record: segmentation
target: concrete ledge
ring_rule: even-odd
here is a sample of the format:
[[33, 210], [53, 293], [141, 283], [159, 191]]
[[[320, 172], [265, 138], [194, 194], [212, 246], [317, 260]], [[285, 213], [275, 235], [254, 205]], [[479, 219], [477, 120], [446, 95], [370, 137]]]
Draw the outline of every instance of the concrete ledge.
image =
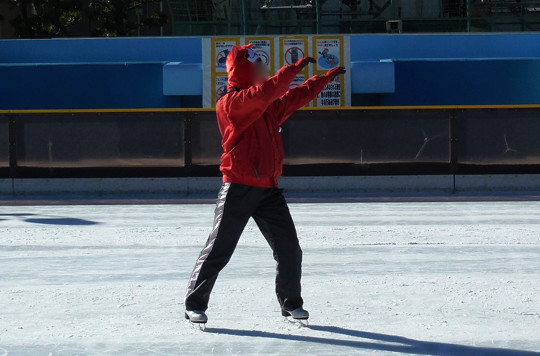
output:
[[[222, 181], [220, 177], [189, 177], [187, 178], [53, 178], [31, 179], [7, 179], [0, 182], [0, 194], [21, 196], [26, 195], [121, 195], [132, 194], [155, 195], [172, 194], [176, 195], [205, 194], [217, 194]], [[436, 176], [360, 176], [304, 177], [282, 177], [279, 185], [290, 193], [306, 194], [359, 193], [415, 193], [424, 192], [453, 193], [453, 177], [449, 175], [438, 175]]]
[[354, 62], [351, 63], [351, 86], [352, 93], [395, 93], [395, 68], [394, 63], [390, 60], [386, 61], [376, 61]]
[[11, 179], [6, 179], [8, 178], [4, 179], [0, 179], [0, 195], [11, 195], [13, 192], [13, 188], [12, 183], [13, 185], [13, 180]]
[[[281, 177], [280, 186], [286, 190], [288, 194], [297, 195], [361, 195], [407, 194], [414, 195], [449, 195], [455, 193], [468, 193], [490, 194], [495, 193], [514, 194], [540, 192], [540, 175], [456, 175], [454, 187], [454, 175], [427, 175], [423, 176], [341, 176], [319, 177]], [[221, 184], [221, 177], [190, 177], [186, 178], [54, 178], [32, 179], [0, 179], [0, 195], [5, 197], [44, 196], [118, 196], [127, 195], [150, 196], [172, 195], [177, 196], [202, 195], [215, 196]]]
[[280, 180], [280, 186], [290, 192], [299, 193], [403, 193], [418, 193], [422, 192], [435, 193], [453, 193], [453, 175], [425, 175], [423, 176], [342, 176], [320, 177], [282, 177]]
[[185, 195], [194, 193], [201, 194], [213, 192], [214, 193], [218, 191], [221, 180], [220, 178], [58, 178], [56, 179], [47, 178], [43, 179], [15, 179], [13, 184], [14, 188], [12, 194], [17, 195], [56, 195], [60, 194], [77, 195], [110, 195], [141, 194], [178, 194]]
[[456, 192], [522, 192], [540, 192], [540, 175], [534, 174], [516, 174], [514, 175], [456, 175]]
[[194, 64], [178, 62], [171, 62], [163, 65], [163, 95], [201, 95], [202, 91], [202, 64]]

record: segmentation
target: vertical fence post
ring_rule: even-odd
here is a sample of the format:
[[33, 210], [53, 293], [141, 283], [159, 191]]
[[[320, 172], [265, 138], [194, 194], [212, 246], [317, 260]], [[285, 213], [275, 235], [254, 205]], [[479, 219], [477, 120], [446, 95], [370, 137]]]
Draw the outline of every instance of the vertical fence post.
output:
[[315, 0], [316, 21], [316, 34], [319, 34], [320, 32], [320, 23], [321, 19], [320, 8], [320, 4], [319, 0]]
[[190, 176], [192, 169], [192, 127], [191, 118], [192, 112], [188, 111], [183, 113], [184, 117], [184, 170], [186, 176]]
[[467, 32], [471, 32], [471, 20], [472, 22], [471, 15], [471, 0], [467, 0], [466, 5], [467, 26]]
[[457, 125], [458, 121], [457, 116], [457, 109], [452, 109], [454, 110], [450, 110], [449, 119], [449, 152], [450, 168], [450, 172], [453, 176], [453, 192], [456, 193], [456, 176], [458, 169], [457, 165], [458, 163], [458, 130]]
[[242, 33], [243, 35], [247, 35], [247, 17], [246, 4], [245, 0], [243, 0], [241, 1], [242, 21]]
[[526, 6], [522, 3], [519, 3], [520, 7], [521, 31], [524, 32], [525, 32], [526, 26], [526, 20], [524, 14], [524, 6]]
[[17, 177], [17, 122], [16, 118], [12, 115], [8, 115], [9, 147], [9, 174], [12, 179]]

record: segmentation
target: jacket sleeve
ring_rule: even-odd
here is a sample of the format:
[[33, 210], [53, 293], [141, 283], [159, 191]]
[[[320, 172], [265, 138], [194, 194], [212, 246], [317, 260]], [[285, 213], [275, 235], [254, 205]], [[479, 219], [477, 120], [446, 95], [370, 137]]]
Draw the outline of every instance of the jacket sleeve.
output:
[[282, 67], [275, 76], [271, 77], [262, 84], [258, 86], [253, 86], [247, 89], [229, 94], [225, 103], [223, 103], [223, 108], [233, 127], [238, 131], [242, 131], [262, 116], [262, 115], [271, 104], [285, 93], [296, 76], [300, 72], [301, 68], [294, 64]]
[[273, 103], [273, 105], [276, 110], [278, 123], [280, 125], [294, 112], [307, 104], [315, 98], [332, 79], [326, 75], [317, 75], [312, 77], [302, 84], [289, 90], [282, 96]]

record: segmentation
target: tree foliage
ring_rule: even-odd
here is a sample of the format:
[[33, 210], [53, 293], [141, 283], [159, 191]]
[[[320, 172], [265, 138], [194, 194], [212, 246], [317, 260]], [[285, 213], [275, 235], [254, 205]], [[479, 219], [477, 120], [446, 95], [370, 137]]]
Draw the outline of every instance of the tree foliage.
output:
[[90, 14], [91, 18], [96, 20], [98, 24], [94, 30], [93, 35], [98, 36], [127, 36], [134, 35], [138, 27], [149, 26], [151, 27], [163, 25], [166, 21], [166, 15], [157, 11], [140, 19], [140, 24], [137, 20], [136, 10], [141, 8], [145, 5], [151, 3], [159, 3], [161, 0], [93, 0], [90, 4]]
[[[7, 3], [17, 10], [18, 14], [14, 19], [10, 21], [17, 34], [20, 38], [42, 38], [79, 36], [127, 36], [136, 35], [138, 27], [159, 27], [166, 23], [167, 19], [166, 15], [157, 10], [144, 16], [140, 16], [143, 8], [148, 4], [161, 2], [158, 0], [41, 0], [37, 1], [27, 0], [0, 0], [0, 3]], [[91, 23], [90, 29], [84, 28], [85, 33], [81, 33], [81, 27], [78, 33], [74, 33], [73, 27], [82, 21], [87, 16]]]
[[43, 0], [39, 1], [23, 0], [0, 0], [2, 2], [7, 3], [18, 10], [18, 14], [14, 19], [10, 21], [16, 32], [22, 38], [39, 38], [62, 37], [69, 36], [69, 28], [82, 20], [82, 6], [80, 0]]

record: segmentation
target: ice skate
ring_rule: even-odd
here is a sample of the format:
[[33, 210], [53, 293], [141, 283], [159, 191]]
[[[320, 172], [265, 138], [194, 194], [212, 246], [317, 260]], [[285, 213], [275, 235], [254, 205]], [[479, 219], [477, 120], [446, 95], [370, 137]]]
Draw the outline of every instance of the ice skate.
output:
[[193, 310], [191, 311], [185, 311], [185, 318], [189, 320], [192, 323], [198, 325], [200, 329], [204, 331], [205, 327], [206, 322], [207, 323], [208, 319], [206, 314], [202, 311]]
[[[282, 309], [282, 316], [283, 316], [290, 322], [296, 324], [298, 324], [298, 326], [308, 326], [309, 324], [308, 325], [309, 312], [301, 307], [300, 307], [293, 310], [288, 310]], [[288, 317], [292, 317], [292, 320], [288, 318]]]

